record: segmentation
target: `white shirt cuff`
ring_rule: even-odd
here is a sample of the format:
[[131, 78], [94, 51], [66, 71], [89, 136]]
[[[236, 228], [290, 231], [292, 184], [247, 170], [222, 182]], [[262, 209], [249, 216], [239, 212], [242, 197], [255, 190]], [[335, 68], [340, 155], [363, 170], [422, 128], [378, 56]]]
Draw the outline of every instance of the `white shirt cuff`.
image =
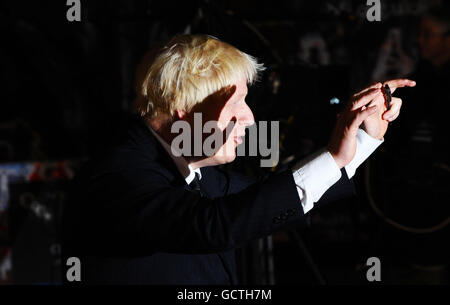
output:
[[324, 149], [299, 162], [293, 169], [293, 175], [302, 206], [305, 214], [312, 209], [314, 205], [329, 188], [339, 180], [341, 176], [341, 172], [338, 166], [329, 152]]
[[381, 141], [368, 135], [363, 129], [358, 129], [357, 138], [356, 136], [357, 141], [357, 145], [355, 155], [351, 162], [345, 166], [346, 173], [349, 179], [353, 177], [357, 168], [374, 152], [384, 141], [384, 137]]

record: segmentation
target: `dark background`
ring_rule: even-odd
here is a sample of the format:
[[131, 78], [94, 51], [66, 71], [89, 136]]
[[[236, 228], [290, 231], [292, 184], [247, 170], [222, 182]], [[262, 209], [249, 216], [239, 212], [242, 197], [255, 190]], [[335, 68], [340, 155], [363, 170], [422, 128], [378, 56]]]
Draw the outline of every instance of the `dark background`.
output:
[[[258, 58], [267, 68], [259, 82], [250, 89], [247, 101], [258, 120], [280, 120], [281, 159], [277, 169], [259, 168], [259, 157], [242, 157], [224, 167], [253, 175], [263, 175], [282, 168], [325, 145], [332, 130], [339, 107], [357, 90], [372, 82], [407, 76], [417, 81], [417, 88], [396, 91], [405, 101], [401, 117], [391, 124], [384, 143], [358, 171], [355, 177], [358, 196], [311, 212], [306, 224], [252, 243], [239, 251], [240, 275], [243, 283], [265, 284], [348, 283], [366, 284], [367, 259], [374, 256], [381, 259], [382, 283], [449, 284], [449, 166], [448, 153], [449, 55], [450, 15], [446, 1], [381, 1], [381, 22], [369, 22], [366, 17], [367, 5], [363, 0], [317, 1], [150, 1], [81, 1], [81, 22], [68, 22], [66, 1], [20, 1], [5, 0], [0, 3], [0, 178], [0, 283], [59, 283], [59, 270], [64, 263], [59, 260], [60, 214], [64, 204], [66, 187], [81, 162], [96, 153], [114, 134], [114, 130], [123, 114], [134, 111], [136, 81], [143, 72], [138, 67], [147, 53], [177, 33], [205, 33], [217, 37]], [[329, 103], [334, 96], [341, 102], [337, 105]]]

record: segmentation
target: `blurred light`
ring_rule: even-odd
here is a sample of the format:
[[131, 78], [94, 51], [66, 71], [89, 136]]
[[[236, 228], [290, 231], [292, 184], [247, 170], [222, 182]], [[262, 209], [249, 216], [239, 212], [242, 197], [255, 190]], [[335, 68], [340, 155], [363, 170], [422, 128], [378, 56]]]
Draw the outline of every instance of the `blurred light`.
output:
[[330, 99], [330, 103], [331, 105], [335, 104], [339, 104], [340, 102], [340, 100], [336, 97], [334, 97]]

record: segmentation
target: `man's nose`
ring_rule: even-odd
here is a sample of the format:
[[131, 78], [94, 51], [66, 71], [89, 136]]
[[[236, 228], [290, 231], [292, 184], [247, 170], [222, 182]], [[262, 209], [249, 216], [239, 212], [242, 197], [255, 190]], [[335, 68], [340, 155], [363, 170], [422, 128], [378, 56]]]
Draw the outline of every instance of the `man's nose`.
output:
[[250, 126], [254, 124], [255, 123], [253, 114], [251, 110], [247, 104], [246, 103], [239, 117], [239, 121], [245, 126]]

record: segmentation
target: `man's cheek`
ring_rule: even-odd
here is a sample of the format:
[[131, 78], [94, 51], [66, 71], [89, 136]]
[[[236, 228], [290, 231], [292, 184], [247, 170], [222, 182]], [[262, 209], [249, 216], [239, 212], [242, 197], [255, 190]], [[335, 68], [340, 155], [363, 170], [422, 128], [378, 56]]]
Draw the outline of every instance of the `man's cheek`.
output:
[[231, 124], [229, 123], [234, 123], [235, 119], [234, 121], [235, 116], [231, 113], [233, 112], [226, 111], [222, 111], [218, 120], [218, 125], [221, 130], [225, 130], [225, 128]]

